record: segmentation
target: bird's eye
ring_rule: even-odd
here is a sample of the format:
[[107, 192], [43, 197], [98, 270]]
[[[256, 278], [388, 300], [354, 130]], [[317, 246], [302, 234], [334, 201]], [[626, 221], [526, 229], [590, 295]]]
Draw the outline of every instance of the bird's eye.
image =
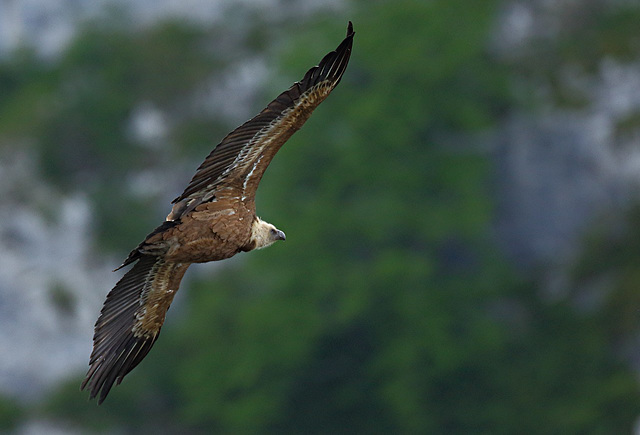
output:
[[276, 230], [272, 228], [270, 231], [271, 234], [274, 235], [276, 234]]

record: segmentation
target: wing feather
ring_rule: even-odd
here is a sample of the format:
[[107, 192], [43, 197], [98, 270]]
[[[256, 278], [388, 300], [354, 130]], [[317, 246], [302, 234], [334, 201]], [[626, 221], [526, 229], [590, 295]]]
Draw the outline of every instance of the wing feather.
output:
[[172, 202], [176, 204], [168, 219], [172, 220], [177, 219], [201, 203], [211, 199], [222, 186], [235, 188], [238, 196], [252, 199], [264, 171], [275, 154], [288, 138], [303, 125], [313, 111], [328, 95], [339, 82], [346, 69], [350, 57], [354, 33], [351, 21], [349, 23], [346, 37], [336, 49], [324, 56], [318, 65], [307, 71], [303, 78], [277, 97], [260, 113], [230, 133], [217, 145], [200, 166], [182, 194]]
[[124, 376], [132, 370], [147, 354], [157, 338], [166, 314], [188, 264], [167, 262], [161, 257], [141, 254], [136, 264], [123, 277], [109, 293], [95, 326], [94, 345], [90, 360], [90, 367], [80, 389], [89, 388], [91, 399], [99, 395], [99, 404], [105, 399], [114, 383], [120, 383]]

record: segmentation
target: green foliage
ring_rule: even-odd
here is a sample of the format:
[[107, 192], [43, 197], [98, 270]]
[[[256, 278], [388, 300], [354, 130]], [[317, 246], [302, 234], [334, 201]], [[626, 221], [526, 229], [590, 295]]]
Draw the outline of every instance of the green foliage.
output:
[[[109, 399], [98, 407], [95, 400], [88, 400], [85, 392], [79, 393], [80, 378], [74, 378], [65, 383], [41, 405], [35, 411], [38, 415], [45, 416], [57, 421], [69, 421], [80, 427], [93, 432], [102, 433], [117, 430], [129, 432], [162, 433], [184, 433], [185, 426], [175, 419], [175, 415], [172, 411], [176, 405], [171, 399], [172, 384], [167, 379], [167, 373], [162, 366], [151, 364], [152, 372], [161, 378], [154, 378], [146, 376], [139, 376], [135, 372], [128, 376], [126, 382], [116, 388], [117, 400]], [[140, 367], [144, 369], [148, 363], [144, 361]]]
[[24, 414], [22, 409], [19, 405], [12, 401], [4, 397], [0, 397], [0, 431], [7, 431], [13, 429], [20, 421]]
[[509, 368], [495, 373], [497, 381], [494, 385], [509, 400], [502, 403], [502, 416], [512, 412], [517, 418], [510, 419], [501, 433], [515, 433], [521, 428], [527, 428], [527, 433], [622, 433], [630, 431], [637, 413], [638, 390], [634, 375], [623, 364], [621, 360], [610, 355], [614, 348], [598, 315], [582, 313], [566, 302], [542, 302], [532, 291], [520, 290], [518, 311], [521, 317], [512, 330], [513, 335], [501, 362], [496, 366]]
[[18, 134], [27, 130], [32, 126], [33, 116], [37, 113], [38, 107], [43, 95], [49, 93], [55, 84], [55, 74], [46, 66], [37, 61], [33, 53], [25, 49], [17, 53], [9, 59], [0, 63], [0, 89], [2, 93], [0, 100], [0, 137]]
[[[453, 146], [454, 139], [493, 125], [510, 103], [507, 69], [490, 58], [484, 49], [497, 1], [404, 1], [363, 3], [352, 16], [356, 32], [352, 61], [341, 84], [299, 133], [281, 150], [265, 176], [257, 198], [261, 216], [287, 232], [287, 241], [229, 262], [212, 280], [185, 281], [182, 292], [188, 293], [175, 326], [170, 319], [149, 357], [116, 388], [101, 408], [77, 408], [80, 397], [61, 393], [53, 398], [48, 412], [72, 420], [138, 431], [252, 433], [628, 433], [640, 410], [637, 382], [616, 357], [600, 311], [582, 312], [566, 301], [546, 302], [539, 298], [535, 284], [523, 284], [498, 253], [491, 241], [490, 165], [486, 157], [469, 146]], [[68, 58], [93, 59], [84, 68], [93, 71], [86, 93], [100, 92], [105, 83], [128, 83], [130, 73], [136, 86], [123, 88], [130, 93], [146, 82], [124, 64], [138, 62], [138, 48], [120, 42], [108, 50], [96, 50], [121, 60], [112, 65], [110, 56], [70, 53]], [[347, 22], [322, 20], [297, 34], [284, 68], [298, 77], [330, 47], [334, 47]], [[119, 123], [127, 106], [145, 94], [105, 96], [105, 121]], [[196, 143], [210, 133], [202, 118], [178, 130], [180, 143]], [[113, 171], [127, 170], [140, 155], [129, 155], [121, 162], [113, 155]], [[124, 144], [108, 138], [96, 139], [86, 152], [102, 156], [98, 142]], [[183, 92], [200, 72], [182, 77], [174, 92]], [[147, 55], [139, 70], [150, 72], [160, 56]], [[86, 135], [120, 134], [92, 128]], [[274, 82], [273, 95], [290, 84]], [[101, 206], [106, 214], [110, 206], [106, 194]]]
[[631, 61], [636, 59], [638, 54], [638, 43], [640, 39], [640, 32], [637, 23], [640, 18], [640, 9], [635, 5], [629, 4], [625, 6], [613, 8], [603, 3], [602, 7], [586, 9], [581, 18], [565, 28], [558, 45], [559, 55], [564, 57], [565, 62], [580, 64], [590, 71], [596, 70], [599, 66], [599, 61], [604, 58], [612, 58], [622, 61]]
[[[637, 313], [640, 305], [640, 295], [637, 289], [640, 282], [640, 273], [637, 267], [637, 262], [640, 257], [640, 204], [634, 204], [627, 213], [623, 221], [608, 219], [603, 219], [600, 225], [586, 241], [584, 252], [575, 269], [573, 278], [575, 287], [573, 296], [577, 301], [585, 300], [589, 301], [595, 298], [601, 309], [599, 313], [602, 323], [602, 327], [608, 335], [610, 340], [617, 344], [624, 353], [634, 353], [636, 332], [640, 326], [640, 318]], [[602, 290], [602, 283], [606, 284], [606, 291]]]

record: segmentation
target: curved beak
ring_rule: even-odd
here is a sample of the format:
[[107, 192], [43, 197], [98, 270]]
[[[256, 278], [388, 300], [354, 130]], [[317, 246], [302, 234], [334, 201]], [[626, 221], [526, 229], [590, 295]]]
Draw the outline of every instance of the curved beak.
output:
[[280, 230], [277, 230], [276, 239], [277, 240], [282, 240], [282, 241], [286, 240], [286, 236], [284, 232]]

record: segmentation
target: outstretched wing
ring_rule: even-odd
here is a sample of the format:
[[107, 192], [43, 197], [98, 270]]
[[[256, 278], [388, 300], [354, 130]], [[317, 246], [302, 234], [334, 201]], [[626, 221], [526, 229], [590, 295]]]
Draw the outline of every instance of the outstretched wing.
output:
[[352, 23], [349, 22], [346, 37], [336, 49], [325, 56], [318, 65], [310, 69], [301, 80], [281, 94], [256, 116], [231, 132], [214, 149], [200, 166], [184, 192], [172, 202], [175, 204], [167, 220], [177, 219], [200, 204], [211, 200], [225, 190], [224, 196], [237, 196], [244, 200], [253, 200], [259, 182], [265, 170], [278, 150], [304, 123], [309, 117], [314, 109], [326, 98], [339, 82], [346, 69], [350, 57], [354, 33]]
[[179, 286], [181, 280], [189, 264], [166, 262], [162, 257], [142, 255], [132, 269], [125, 274], [108, 295], [96, 324], [89, 370], [80, 388], [89, 387], [91, 399], [99, 395], [98, 403], [102, 403], [115, 382], [120, 383], [125, 375], [138, 365], [150, 350], [159, 333], [167, 311]]

